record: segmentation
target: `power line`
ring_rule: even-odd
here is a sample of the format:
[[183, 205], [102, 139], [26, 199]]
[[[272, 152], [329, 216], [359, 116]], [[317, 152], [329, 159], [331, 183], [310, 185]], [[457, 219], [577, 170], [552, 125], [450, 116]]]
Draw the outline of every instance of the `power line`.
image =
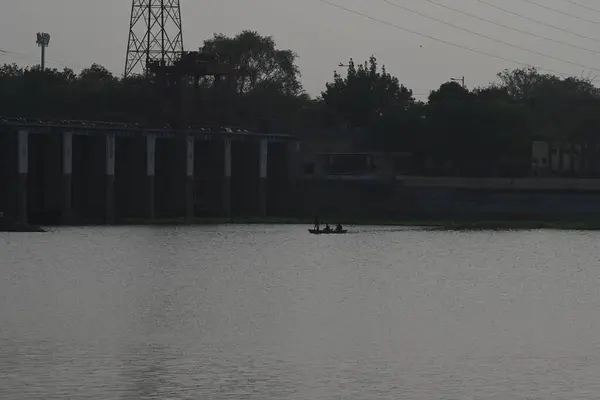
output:
[[600, 72], [600, 69], [588, 66], [575, 62], [570, 61], [565, 59], [522, 47], [522, 46], [512, 44], [508, 42], [462, 27], [428, 15], [393, 2], [389, 0], [381, 0], [388, 4], [423, 17], [446, 25], [483, 38], [521, 50], [544, 57], [583, 68]]
[[[39, 57], [22, 53], [15, 52], [6, 50], [0, 49], [0, 53], [1, 53], [13, 56], [17, 58], [25, 59], [38, 60], [39, 60]], [[53, 64], [64, 65], [64, 64], [53, 61], [46, 61], [49, 63]]]
[[528, 31], [523, 30], [491, 20], [482, 17], [468, 12], [451, 7], [433, 0], [422, 0], [430, 3], [449, 10], [495, 25], [517, 32], [534, 37], [538, 38], [569, 47], [586, 51], [597, 54], [600, 54], [600, 50], [591, 49], [586, 47], [576, 45], [533, 33]]
[[595, 8], [590, 7], [576, 2], [572, 0], [562, 0], [566, 2], [577, 6], [594, 12], [600, 13], [600, 10]]
[[[31, 56], [33, 55], [28, 55], [0, 49], [0, 53], [12, 56], [13, 57], [19, 59], [24, 59], [39, 60], [39, 57]], [[55, 62], [49, 61], [47, 62], [49, 63], [53, 63]]]
[[583, 21], [597, 25], [600, 25], [600, 22], [592, 20], [562, 11], [563, 10], [556, 9], [549, 6], [538, 3], [536, 1], [530, 0], [521, 0], [527, 3], [535, 5], [535, 6], [549, 10], [559, 14], [567, 16]]
[[[0, 53], [3, 54], [10, 55], [17, 58], [35, 60], [39, 60], [39, 57], [34, 55], [17, 52], [1, 49], [0, 48]], [[73, 65], [80, 68], [84, 69], [89, 67], [78, 63], [74, 63], [70, 61], [60, 60], [46, 60], [47, 63], [62, 67], [69, 68], [69, 65]]]
[[538, 24], [558, 30], [562, 32], [570, 34], [589, 40], [600, 43], [600, 39], [595, 38], [584, 35], [565, 29], [559, 27], [524, 15], [507, 9], [496, 5], [485, 0], [474, 0], [484, 4], [485, 4], [491, 7], [512, 15]]
[[16, 55], [24, 55], [24, 54], [11, 51], [2, 49], [0, 49], [1, 54], [2, 53]]
[[497, 59], [528, 67], [535, 67], [541, 70], [564, 76], [571, 76], [571, 74], [545, 68], [540, 68], [533, 65], [490, 53], [442, 39], [415, 31], [371, 16], [355, 10], [339, 5], [328, 0], [315, 0], [327, 5], [364, 18], [391, 27], [422, 37], [458, 48]]

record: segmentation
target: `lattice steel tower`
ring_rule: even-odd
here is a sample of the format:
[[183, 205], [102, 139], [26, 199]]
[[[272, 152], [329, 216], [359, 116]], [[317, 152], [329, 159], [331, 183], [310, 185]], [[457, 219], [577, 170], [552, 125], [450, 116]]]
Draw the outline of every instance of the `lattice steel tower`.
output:
[[153, 63], [163, 66], [171, 65], [180, 58], [183, 52], [183, 41], [181, 13], [179, 0], [133, 0], [132, 5], [130, 29], [125, 68], [125, 77], [135, 73], [147, 73], [149, 65]]

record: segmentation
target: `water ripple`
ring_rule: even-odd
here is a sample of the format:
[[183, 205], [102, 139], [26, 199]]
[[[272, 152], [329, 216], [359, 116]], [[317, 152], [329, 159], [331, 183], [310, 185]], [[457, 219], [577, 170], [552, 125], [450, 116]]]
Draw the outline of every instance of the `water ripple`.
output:
[[400, 399], [421, 400], [454, 399], [596, 399], [600, 389], [600, 309], [599, 234], [591, 233], [537, 231], [521, 232], [447, 232], [367, 227], [355, 228], [351, 236], [311, 237], [303, 226], [225, 226], [219, 227], [57, 229], [47, 235], [0, 235], [0, 398], [20, 400], [39, 399], [326, 399]]

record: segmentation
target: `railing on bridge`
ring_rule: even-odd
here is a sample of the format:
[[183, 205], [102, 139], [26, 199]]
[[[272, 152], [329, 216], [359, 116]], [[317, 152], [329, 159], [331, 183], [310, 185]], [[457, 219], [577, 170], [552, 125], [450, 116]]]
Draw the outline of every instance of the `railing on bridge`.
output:
[[185, 129], [176, 130], [170, 126], [159, 127], [146, 125], [134, 122], [100, 121], [70, 120], [59, 120], [17, 117], [0, 117], [0, 130], [3, 126], [17, 130], [30, 130], [34, 133], [46, 134], [70, 131], [78, 135], [100, 134], [108, 132], [121, 136], [142, 135], [152, 134], [160, 137], [184, 134], [198, 137], [202, 140], [210, 140], [215, 136], [231, 137], [239, 140], [255, 137], [265, 137], [270, 141], [290, 141], [297, 140], [296, 136], [283, 133], [266, 133], [251, 129], [237, 127], [217, 126], [210, 127], [197, 125], [190, 125]]

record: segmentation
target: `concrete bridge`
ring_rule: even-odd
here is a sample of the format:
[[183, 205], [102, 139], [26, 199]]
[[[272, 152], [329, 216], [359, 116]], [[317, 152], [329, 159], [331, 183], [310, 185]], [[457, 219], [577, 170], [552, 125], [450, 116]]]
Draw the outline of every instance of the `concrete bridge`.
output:
[[265, 133], [229, 128], [191, 128], [179, 132], [168, 128], [152, 129], [113, 123], [24, 121], [26, 120], [0, 120], [0, 177], [3, 187], [0, 193], [0, 210], [21, 220], [45, 224], [83, 222], [102, 222], [110, 224], [129, 219], [151, 220], [157, 218], [186, 218], [190, 220], [197, 216], [262, 215], [281, 213], [287, 188], [290, 183], [299, 146], [295, 136]]

